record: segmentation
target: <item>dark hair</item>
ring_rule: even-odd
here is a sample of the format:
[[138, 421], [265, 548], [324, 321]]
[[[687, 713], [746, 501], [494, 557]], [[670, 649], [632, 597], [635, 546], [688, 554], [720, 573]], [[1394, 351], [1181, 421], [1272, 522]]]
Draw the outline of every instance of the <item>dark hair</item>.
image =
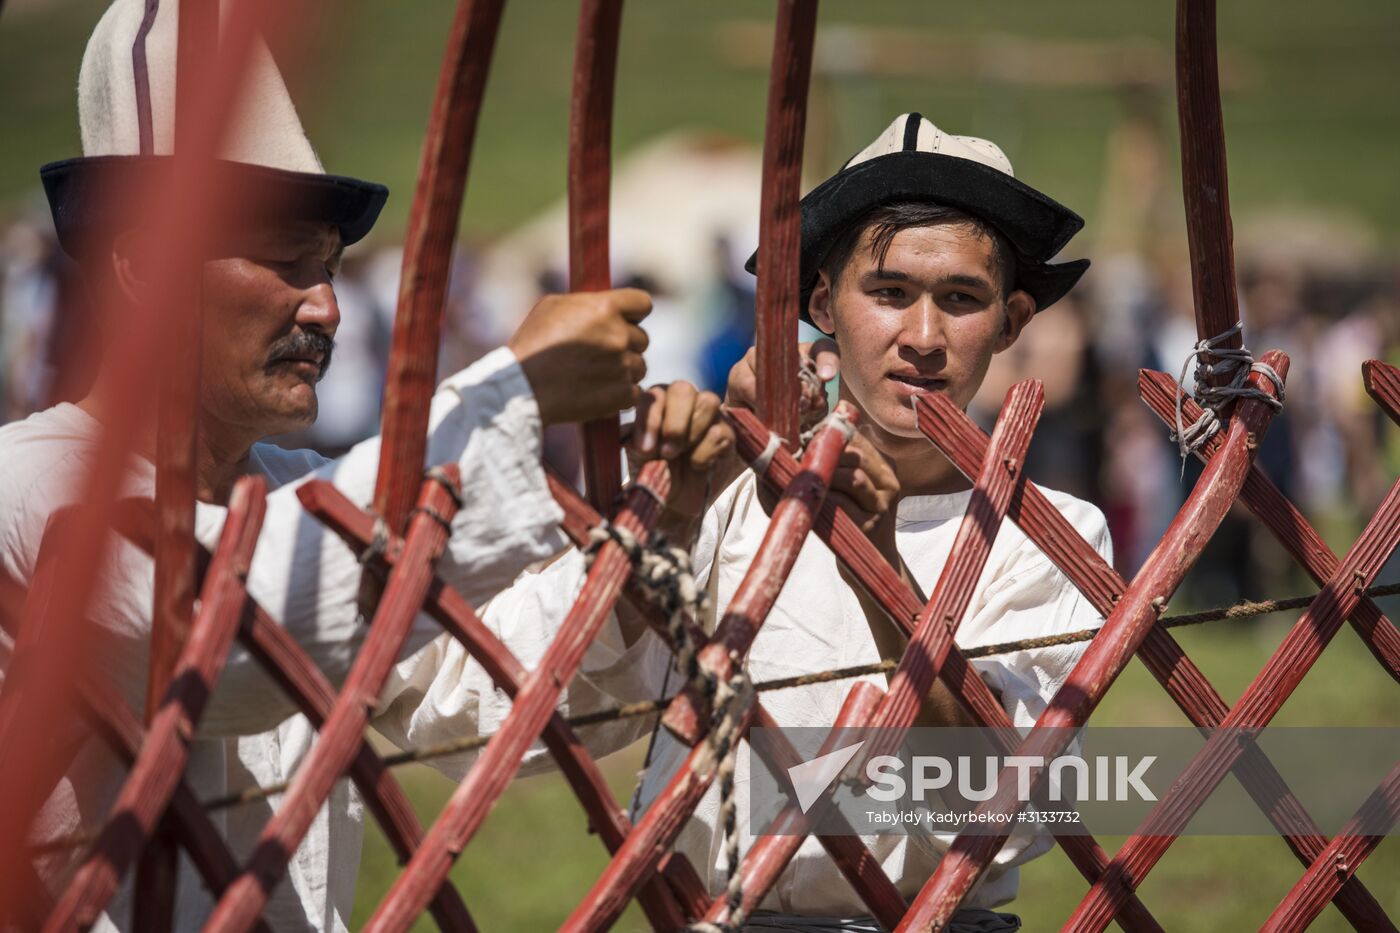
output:
[[989, 238], [992, 244], [992, 271], [999, 276], [1003, 299], [1012, 289], [1016, 272], [1015, 254], [1006, 238], [994, 227], [982, 219], [955, 208], [935, 202], [921, 201], [904, 201], [879, 205], [855, 220], [841, 232], [818, 267], [826, 272], [834, 288], [865, 232], [872, 227], [871, 250], [877, 261], [878, 266], [882, 267], [893, 240], [900, 231], [911, 228], [941, 225], [959, 225], [969, 227], [979, 235]]

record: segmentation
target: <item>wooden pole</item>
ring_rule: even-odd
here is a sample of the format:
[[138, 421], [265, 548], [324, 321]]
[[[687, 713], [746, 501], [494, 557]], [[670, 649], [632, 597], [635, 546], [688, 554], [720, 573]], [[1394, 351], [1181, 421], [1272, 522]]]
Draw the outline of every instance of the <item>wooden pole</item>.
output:
[[[202, 311], [200, 289], [202, 255], [195, 254], [187, 267], [177, 269], [180, 311], [170, 317], [162, 336], [165, 366], [159, 388], [155, 464], [155, 499], [159, 519], [155, 555], [152, 623], [144, 720], [149, 728], [163, 698], [193, 620], [195, 589], [195, 556], [196, 444], [201, 387]], [[218, 27], [218, 6], [205, 0], [180, 0], [178, 7], [174, 149], [176, 172], [190, 171], [194, 114], [200, 103], [193, 94], [202, 83], [194, 78], [195, 69], [212, 67]], [[132, 922], [137, 928], [155, 933], [171, 930], [175, 901], [178, 856], [169, 834], [158, 831], [141, 857], [135, 880]]]
[[504, 0], [459, 0], [449, 33], [421, 159], [420, 169], [406, 236], [397, 307], [385, 385], [379, 466], [373, 507], [391, 530], [401, 533], [418, 490], [425, 465], [429, 404], [436, 385], [441, 326], [460, 212], [483, 95], [497, 35]]
[[797, 442], [799, 423], [798, 349], [797, 344], [800, 292], [801, 221], [799, 204], [806, 114], [817, 8], [817, 0], [779, 0], [770, 77], [764, 147], [757, 275], [756, 332], [757, 411], [760, 418], [789, 443]]
[[[612, 119], [622, 0], [582, 0], [577, 34], [570, 116], [568, 163], [569, 274], [571, 291], [596, 291], [611, 288], [609, 229]], [[622, 484], [618, 417], [610, 416], [583, 424], [583, 468], [588, 501], [601, 512], [610, 515]]]

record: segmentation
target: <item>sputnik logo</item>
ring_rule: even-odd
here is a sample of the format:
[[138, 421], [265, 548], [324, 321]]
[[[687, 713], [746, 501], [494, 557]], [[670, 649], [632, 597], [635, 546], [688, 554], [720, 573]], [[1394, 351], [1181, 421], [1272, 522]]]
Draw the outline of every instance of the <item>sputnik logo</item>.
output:
[[805, 814], [822, 795], [863, 745], [862, 741], [853, 745], [818, 757], [788, 769], [789, 777], [796, 793], [801, 811]]

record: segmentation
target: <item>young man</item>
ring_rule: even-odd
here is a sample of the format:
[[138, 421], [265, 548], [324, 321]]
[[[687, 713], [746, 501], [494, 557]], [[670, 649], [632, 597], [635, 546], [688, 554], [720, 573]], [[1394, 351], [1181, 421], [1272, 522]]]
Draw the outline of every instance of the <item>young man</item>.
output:
[[[917, 114], [905, 114], [803, 202], [803, 316], [835, 340], [816, 355], [824, 379], [841, 371], [840, 398], [858, 409], [861, 428], [832, 484], [832, 496], [854, 515], [883, 554], [926, 594], [936, 583], [969, 500], [971, 484], [918, 432], [911, 403], [916, 392], [941, 392], [966, 407], [982, 381], [992, 355], [1007, 348], [1036, 313], [1067, 293], [1088, 263], [1048, 263], [1083, 223], [1076, 215], [1013, 177], [1006, 157], [988, 141], [946, 134]], [[864, 605], [825, 545], [811, 535], [746, 660], [753, 681], [872, 663], [901, 655], [904, 639], [873, 606]], [[1048, 559], [1009, 521], [1001, 529], [956, 641], [971, 646], [1094, 627], [1103, 621]], [[746, 470], [704, 509], [704, 474], [685, 464], [661, 528], [671, 542], [695, 540], [692, 563], [710, 598], [706, 628], [723, 614], [769, 526], [757, 480]], [[624, 609], [589, 657], [582, 683], [571, 687], [572, 708], [588, 705], [596, 692], [623, 702], [657, 696], [679, 686], [666, 647]], [[817, 841], [808, 838], [763, 905], [786, 918], [756, 916], [751, 922], [802, 931], [805, 918], [856, 918], [866, 911]], [[1081, 655], [1082, 645], [1019, 652], [972, 662], [1018, 726], [1031, 725]], [[709, 408], [688, 385], [649, 392], [631, 436], [637, 453], [684, 460], [688, 449], [708, 464], [720, 439], [697, 432]], [[574, 553], [499, 595], [486, 614], [498, 630], [546, 630], [564, 614], [577, 591], [583, 558]], [[953, 929], [989, 931], [1016, 929], [1017, 919], [986, 910], [1016, 896], [1017, 867], [1051, 846], [1044, 834], [1019, 832], [1008, 842]], [[904, 895], [912, 897], [931, 874], [952, 837], [884, 835], [863, 840]], [[783, 726], [832, 726], [852, 680], [765, 693], [764, 705]], [[712, 787], [677, 842], [718, 894], [725, 882], [718, 788]], [[1106, 558], [1112, 547], [1103, 515], [1089, 503], [1047, 489], [1051, 500]], [[640, 798], [644, 807], [688, 750], [659, 730]], [[941, 684], [930, 697], [919, 722], [927, 726], [968, 722]], [[731, 374], [729, 403], [752, 402], [752, 356]], [[737, 779], [741, 824], [747, 813], [747, 757], [740, 755]], [[630, 737], [621, 726], [591, 739], [600, 749]]]
[[[362, 506], [373, 498], [379, 439], [364, 442], [336, 461], [260, 443], [266, 437], [309, 425], [317, 414], [316, 384], [329, 365], [339, 314], [333, 284], [342, 249], [370, 231], [388, 192], [381, 186], [323, 173], [269, 54], [259, 46], [247, 79], [244, 119], [228, 137], [220, 170], [231, 180], [270, 189], [278, 213], [218, 234], [218, 251], [203, 264], [201, 382], [197, 435], [197, 535], [207, 547], [216, 543], [232, 485], [240, 474], [261, 474], [272, 489], [247, 587], [254, 598], [286, 627], [333, 680], [342, 680], [365, 633], [356, 601], [361, 567], [337, 536], [305, 513], [295, 496], [294, 483], [313, 476], [331, 480]], [[465, 499], [438, 571], [470, 600], [483, 602], [527, 565], [558, 550], [560, 512], [549, 493], [540, 464], [542, 424], [607, 416], [634, 403], [647, 337], [638, 325], [651, 306], [644, 292], [623, 291], [545, 299], [505, 347], [443, 382], [432, 402], [427, 462], [460, 465]], [[173, 131], [176, 0], [115, 0], [90, 39], [78, 83], [84, 156], [42, 169], [61, 242], [84, 265], [93, 293], [107, 302], [90, 316], [98, 332], [113, 333], [148, 300], [148, 286], [160, 257], [139, 217], [114, 217], [98, 209], [111, 186], [163, 167]], [[0, 428], [0, 573], [29, 586], [49, 516], [82, 494], [114, 393], [110, 368], [103, 368], [89, 396]], [[289, 779], [315, 733], [245, 651], [235, 649], [208, 705], [189, 759], [189, 780], [202, 799]], [[341, 781], [268, 905], [268, 923], [278, 930], [343, 930], [349, 924], [364, 811], [349, 783]], [[152, 598], [152, 563], [132, 544], [115, 540], [94, 614], [99, 626], [87, 648], [138, 714], [144, 704]], [[35, 842], [88, 835], [100, 828], [126, 772], [95, 738], [86, 743], [32, 830]], [[237, 857], [244, 858], [271, 810], [261, 803], [216, 816]], [[195, 930], [210, 904], [197, 873], [182, 859], [175, 927]], [[153, 494], [154, 409], [139, 431], [139, 454], [125, 480], [124, 496]], [[430, 682], [458, 677], [414, 652], [441, 631], [425, 618], [411, 637], [399, 672]], [[434, 720], [443, 739], [473, 727], [436, 714], [432, 698], [410, 702], [391, 695], [397, 712]], [[82, 849], [43, 855], [35, 868], [56, 889], [62, 887]], [[129, 884], [98, 924], [103, 929], [130, 927]], [[14, 643], [0, 631], [0, 684]]]

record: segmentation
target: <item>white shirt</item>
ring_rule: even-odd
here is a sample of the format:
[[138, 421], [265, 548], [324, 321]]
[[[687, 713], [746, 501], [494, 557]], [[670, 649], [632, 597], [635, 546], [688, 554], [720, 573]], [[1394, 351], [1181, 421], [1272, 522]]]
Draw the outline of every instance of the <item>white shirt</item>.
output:
[[[880, 661], [869, 625], [855, 593], [842, 581], [834, 554], [811, 534], [749, 654], [746, 668], [754, 682]], [[1041, 551], [1010, 521], [1004, 521], [955, 640], [963, 648], [1095, 627], [1103, 620]], [[704, 626], [710, 632], [734, 595], [768, 527], [768, 518], [756, 496], [756, 478], [748, 471], [720, 495], [703, 518], [693, 566], [711, 597]], [[590, 651], [582, 677], [569, 687], [565, 699], [569, 712], [586, 712], [607, 696], [613, 704], [661, 696], [671, 658], [660, 639], [649, 632], [625, 650], [614, 618]], [[484, 618], [495, 631], [506, 627], [530, 649], [542, 648], [576, 597], [583, 575], [583, 557], [573, 551], [543, 571], [525, 575], [488, 605]], [[1084, 643], [1018, 652], [969, 662], [995, 691], [1016, 726], [1031, 726], [1084, 651]], [[896, 535], [899, 550], [924, 592], [931, 592], [946, 561], [971, 492], [909, 497], [899, 502]], [[762, 905], [766, 909], [814, 916], [856, 916], [867, 912], [816, 839], [808, 838]], [[904, 896], [913, 897], [932, 873], [953, 835], [880, 835], [862, 839]], [[762, 693], [762, 702], [781, 726], [832, 726], [855, 679]], [[722, 832], [717, 831], [719, 792], [713, 785], [680, 835], [676, 847], [692, 861], [713, 894], [720, 894], [726, 877]], [[1019, 865], [1050, 849], [1049, 837], [1028, 827], [1016, 830], [965, 905], [990, 908], [1015, 898]], [[1111, 543], [1105, 519], [1096, 507], [1061, 492], [1044, 492], [1105, 559], [1111, 559]], [[663, 788], [688, 751], [662, 729], [640, 794], [643, 807]], [[581, 733], [591, 750], [600, 755], [650, 730], [651, 722], [633, 720]], [[747, 828], [749, 771], [747, 752], [739, 754], [736, 784], [743, 850], [754, 842]], [[886, 676], [862, 677], [885, 688]], [[681, 678], [671, 675], [668, 690], [674, 693]], [[397, 717], [413, 727], [421, 717]], [[489, 704], [506, 710], [502, 696]]]
[[[438, 573], [475, 604], [485, 601], [529, 564], [555, 553], [563, 543], [557, 528], [563, 515], [548, 492], [540, 464], [540, 415], [526, 379], [510, 350], [499, 349], [442, 383], [432, 401], [427, 463], [459, 463], [466, 493]], [[343, 681], [365, 632], [355, 604], [361, 568], [346, 544], [300, 507], [291, 481], [312, 476], [332, 480], [352, 500], [366, 507], [372, 499], [378, 460], [378, 438], [359, 444], [339, 460], [327, 461], [313, 453], [256, 445], [250, 463], [273, 486], [248, 582], [250, 594], [290, 632], [335, 684]], [[197, 796], [211, 797], [249, 786], [288, 780], [310, 746], [315, 732], [242, 647], [236, 646], [207, 706], [186, 775]], [[48, 516], [74, 501], [92, 464], [97, 423], [75, 405], [61, 405], [0, 428], [6, 482], [0, 485], [0, 566], [13, 580], [29, 585]], [[316, 821], [268, 906], [267, 919], [278, 930], [345, 930], [351, 911], [362, 836], [362, 806], [344, 779]], [[105, 643], [99, 647], [108, 675], [139, 716], [144, 706], [153, 567], [148, 556], [124, 540], [115, 541], [97, 605]], [[91, 740], [46, 805], [32, 837], [38, 842], [98, 830], [125, 775], [97, 740]], [[419, 733], [442, 740], [479, 730], [469, 711], [433, 712], [430, 699], [400, 697], [395, 690], [408, 679], [425, 685], [458, 672], [440, 667], [434, 651], [418, 652], [442, 632], [427, 616], [418, 617], [379, 721], [390, 735], [405, 731], [393, 718], [413, 717]], [[215, 814], [238, 860], [243, 861], [271, 810], [260, 803]], [[197, 929], [210, 910], [209, 898], [192, 866], [182, 858], [175, 929]], [[226, 510], [201, 503], [197, 510], [197, 535], [207, 547], [216, 543]], [[37, 866], [57, 890], [75, 867], [79, 852], [43, 857]], [[122, 494], [152, 496], [155, 468], [145, 460], [134, 462]], [[130, 928], [129, 879], [98, 928]], [[0, 680], [14, 645], [0, 633]]]

